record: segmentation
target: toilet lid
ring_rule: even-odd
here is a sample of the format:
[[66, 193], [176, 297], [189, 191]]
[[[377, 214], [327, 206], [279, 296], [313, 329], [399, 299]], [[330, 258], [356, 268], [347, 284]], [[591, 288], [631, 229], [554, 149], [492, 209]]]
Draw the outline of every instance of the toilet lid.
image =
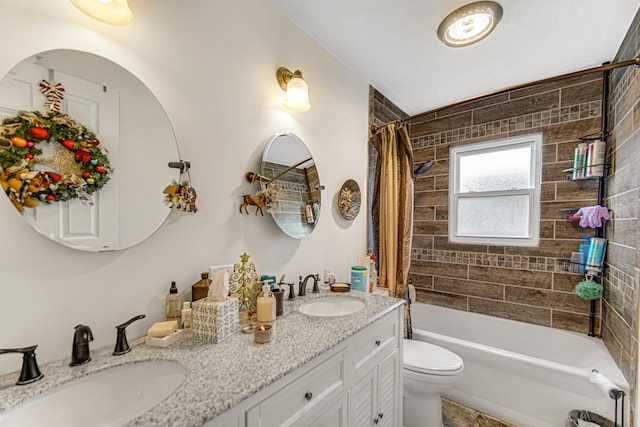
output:
[[463, 359], [456, 354], [446, 349], [433, 344], [422, 341], [412, 340], [405, 339], [403, 348], [404, 352], [403, 359], [403, 368], [411, 371], [434, 375], [456, 375], [463, 369]]

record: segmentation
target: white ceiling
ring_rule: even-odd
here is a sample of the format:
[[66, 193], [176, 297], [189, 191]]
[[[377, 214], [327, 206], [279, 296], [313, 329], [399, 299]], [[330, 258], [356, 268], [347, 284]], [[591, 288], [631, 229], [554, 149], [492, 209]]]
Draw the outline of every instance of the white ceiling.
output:
[[[436, 36], [436, 30], [442, 19], [452, 11], [473, 0], [267, 0], [275, 7], [331, 52], [358, 75], [411, 115], [507, 87], [596, 66], [613, 59], [640, 4], [640, 0], [497, 0], [504, 9], [503, 19], [494, 32], [477, 44], [461, 48], [446, 47]], [[304, 70], [305, 77], [313, 72]], [[313, 82], [308, 80], [312, 91]]]

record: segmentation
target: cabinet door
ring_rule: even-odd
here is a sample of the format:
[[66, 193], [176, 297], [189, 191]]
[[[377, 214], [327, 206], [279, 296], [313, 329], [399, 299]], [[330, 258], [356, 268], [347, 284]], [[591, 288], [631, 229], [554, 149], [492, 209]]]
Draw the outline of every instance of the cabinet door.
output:
[[345, 394], [337, 400], [329, 405], [326, 409], [324, 409], [321, 415], [318, 415], [308, 420], [302, 420], [302, 422], [297, 424], [301, 427], [347, 427], [347, 413], [346, 415], [347, 406], [346, 402], [347, 398]]
[[376, 410], [377, 380], [377, 369], [374, 368], [361, 378], [355, 386], [349, 391], [349, 427], [369, 427], [373, 425], [373, 421], [377, 416]]
[[376, 416], [378, 420], [377, 426], [382, 427], [396, 427], [398, 412], [400, 409], [400, 397], [403, 390], [399, 390], [399, 377], [400, 373], [399, 366], [399, 352], [397, 349], [387, 357], [378, 365], [377, 398], [378, 408]]

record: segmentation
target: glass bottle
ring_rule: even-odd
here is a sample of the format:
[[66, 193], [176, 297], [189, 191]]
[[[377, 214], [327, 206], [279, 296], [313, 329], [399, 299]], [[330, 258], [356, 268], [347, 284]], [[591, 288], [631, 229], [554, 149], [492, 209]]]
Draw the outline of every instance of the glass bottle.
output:
[[201, 279], [192, 286], [192, 302], [202, 299], [207, 297], [211, 281], [209, 278], [209, 273], [204, 271], [201, 275]]
[[165, 304], [166, 319], [167, 321], [176, 320], [180, 326], [181, 318], [181, 296], [176, 286], [176, 282], [172, 280], [171, 285], [169, 292], [166, 296], [166, 306]]

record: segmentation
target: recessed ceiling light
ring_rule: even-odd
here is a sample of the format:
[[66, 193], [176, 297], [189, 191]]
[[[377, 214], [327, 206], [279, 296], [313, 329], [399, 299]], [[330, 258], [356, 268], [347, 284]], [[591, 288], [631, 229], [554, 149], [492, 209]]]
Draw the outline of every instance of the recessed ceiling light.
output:
[[437, 31], [438, 37], [441, 41], [449, 46], [456, 47], [466, 46], [477, 42], [489, 35], [497, 25], [501, 18], [503, 13], [503, 8], [498, 3], [491, 1], [480, 1], [471, 3], [457, 9], [448, 15], [440, 24]]

